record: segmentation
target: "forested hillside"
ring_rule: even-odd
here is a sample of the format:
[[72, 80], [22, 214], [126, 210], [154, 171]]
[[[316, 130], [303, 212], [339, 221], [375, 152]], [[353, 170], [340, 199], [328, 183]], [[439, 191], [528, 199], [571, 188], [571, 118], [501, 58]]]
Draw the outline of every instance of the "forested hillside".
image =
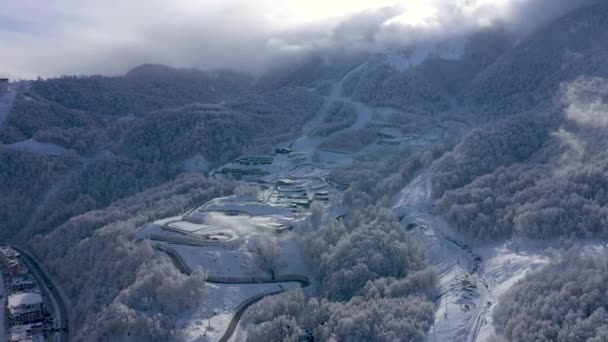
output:
[[540, 271], [529, 276], [517, 284], [501, 299], [501, 303], [494, 313], [497, 329], [510, 341], [529, 341], [540, 340], [563, 341], [581, 341], [598, 342], [608, 340], [608, 304], [606, 297], [608, 287], [606, 255], [583, 256], [578, 250], [572, 250], [562, 255], [557, 255], [555, 261]]
[[[497, 239], [514, 236], [527, 237], [536, 239], [606, 237], [605, 224], [608, 220], [605, 196], [605, 125], [608, 69], [599, 61], [606, 58], [606, 48], [592, 43], [608, 34], [608, 24], [605, 20], [608, 8], [604, 2], [591, 7], [578, 10], [536, 33], [503, 56], [472, 83], [469, 98], [475, 99], [481, 111], [510, 116], [471, 131], [456, 147], [433, 165], [433, 191], [438, 200], [437, 210], [458, 228], [470, 236], [486, 239]], [[580, 25], [581, 18], [585, 18], [586, 25]]]
[[53, 230], [71, 217], [91, 210], [105, 207], [115, 201], [171, 180], [184, 170], [185, 164], [196, 157], [209, 167], [226, 162], [238, 156], [245, 150], [269, 148], [270, 144], [293, 137], [304, 123], [319, 110], [322, 100], [317, 91], [301, 88], [281, 88], [277, 90], [257, 91], [249, 77], [232, 72], [204, 72], [153, 65], [143, 65], [120, 77], [68, 77], [34, 81], [18, 95], [8, 119], [0, 129], [0, 143], [8, 144], [33, 138], [40, 142], [53, 143], [69, 150], [58, 158], [36, 153], [17, 153], [1, 150], [0, 155], [3, 181], [0, 189], [1, 199], [3, 235], [26, 239], [34, 234]]
[[[305, 326], [316, 341], [428, 341], [440, 321], [462, 342], [475, 339], [481, 327], [492, 326], [498, 341], [600, 341], [608, 340], [607, 240], [608, 241], [608, 3], [602, 1], [572, 11], [525, 35], [514, 33], [498, 22], [461, 37], [401, 48], [399, 45], [354, 52], [329, 49], [300, 54], [256, 76], [229, 70], [201, 71], [145, 63], [120, 76], [74, 76], [20, 82], [6, 120], [0, 124], [0, 240], [28, 246], [71, 301], [71, 333], [76, 341], [182, 341], [188, 338], [176, 323], [187, 321], [192, 307], [206, 305], [207, 272], [193, 267], [192, 273], [177, 269], [175, 261], [154, 250], [149, 240], [136, 240], [136, 231], [156, 220], [181, 214], [208, 201], [234, 193], [247, 204], [225, 210], [233, 220], [258, 217], [240, 209], [249, 206], [257, 208], [276, 200], [282, 213], [294, 220], [276, 225], [286, 230], [277, 240], [288, 241], [304, 251], [296, 265], [310, 273], [298, 284], [308, 289], [287, 290], [268, 272], [281, 295], [267, 296], [249, 308], [239, 325], [249, 341], [298, 341]], [[252, 165], [275, 173], [277, 179], [249, 178], [250, 184], [208, 172], [221, 167]], [[254, 259], [249, 255], [264, 244], [223, 230], [210, 237], [214, 248], [217, 240], [234, 238], [251, 260], [235, 261], [239, 268]], [[543, 268], [521, 266], [528, 259], [551, 258]], [[220, 265], [217, 249], [204, 255]], [[56, 154], [35, 147], [47, 142]], [[461, 310], [448, 316], [448, 304]], [[227, 294], [229, 301], [237, 301], [237, 294]], [[269, 259], [280, 254], [278, 244]], [[452, 46], [449, 54], [441, 46]]]
[[37, 256], [42, 260], [56, 278], [66, 295], [70, 298], [74, 328], [73, 332], [75, 340], [94, 341], [125, 339], [128, 332], [145, 340], [180, 340], [179, 335], [174, 329], [174, 320], [183, 310], [204, 300], [205, 286], [205, 275], [201, 272], [189, 277], [180, 273], [167, 258], [155, 252], [149, 243], [134, 243], [135, 232], [141, 226], [156, 219], [180, 214], [195, 205], [216, 197], [230, 194], [235, 185], [230, 182], [220, 182], [195, 174], [185, 174], [166, 184], [116, 202], [107, 208], [75, 216], [46, 235], [36, 235], [30, 243]]

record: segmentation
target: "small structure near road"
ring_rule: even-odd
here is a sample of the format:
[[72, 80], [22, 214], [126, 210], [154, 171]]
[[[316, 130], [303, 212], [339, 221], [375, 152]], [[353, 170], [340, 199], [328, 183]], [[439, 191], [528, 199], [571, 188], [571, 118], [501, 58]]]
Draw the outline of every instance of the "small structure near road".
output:
[[224, 175], [229, 175], [238, 180], [242, 179], [243, 177], [250, 176], [261, 176], [266, 175], [269, 173], [257, 168], [242, 169], [240, 168], [222, 168], [219, 172]]
[[323, 201], [324, 202], [328, 202], [329, 200], [329, 195], [327, 191], [318, 191], [314, 193], [313, 198], [315, 200]]
[[275, 153], [278, 154], [290, 154], [293, 150], [289, 148], [275, 148]]
[[10, 288], [11, 292], [15, 293], [18, 292], [23, 292], [23, 291], [35, 289], [37, 286], [35, 282], [33, 280], [24, 278], [25, 277], [14, 277], [10, 282]]
[[12, 277], [17, 276], [22, 273], [20, 258], [20, 254], [13, 249], [9, 247], [4, 246], [0, 248], [0, 261], [4, 267]]
[[7, 308], [9, 313], [12, 326], [22, 325], [25, 324], [42, 322], [44, 315], [44, 302], [40, 293], [34, 292], [25, 292], [23, 293], [18, 293], [9, 295]]
[[285, 232], [293, 229], [293, 226], [281, 223], [276, 222], [272, 222], [270, 223], [260, 224], [256, 226], [256, 228], [262, 231], [278, 234], [281, 234]]
[[11, 327], [10, 340], [12, 342], [34, 342], [43, 341], [43, 333], [44, 327], [42, 323], [32, 323]]
[[241, 165], [271, 165], [273, 162], [274, 158], [270, 156], [266, 157], [264, 156], [260, 157], [256, 157], [252, 156], [253, 157], [245, 157], [237, 159], [236, 162], [237, 163]]

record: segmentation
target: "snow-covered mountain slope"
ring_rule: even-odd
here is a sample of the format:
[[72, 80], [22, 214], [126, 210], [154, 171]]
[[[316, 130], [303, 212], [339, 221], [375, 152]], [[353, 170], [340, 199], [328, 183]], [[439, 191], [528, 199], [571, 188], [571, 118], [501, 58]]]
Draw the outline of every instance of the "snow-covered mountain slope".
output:
[[[415, 238], [422, 243], [430, 260], [438, 272], [440, 283], [440, 294], [436, 299], [437, 310], [434, 325], [429, 332], [428, 341], [486, 341], [495, 334], [492, 316], [493, 310], [500, 302], [501, 297], [518, 281], [522, 280], [526, 274], [537, 271], [550, 262], [553, 253], [552, 248], [560, 248], [561, 242], [557, 240], [547, 242], [519, 240], [491, 243], [473, 240], [456, 232], [444, 219], [433, 214], [433, 202], [431, 197], [429, 173], [425, 171], [393, 198], [393, 209], [399, 217], [404, 229], [408, 229]], [[585, 253], [596, 255], [605, 252], [605, 243], [601, 241], [583, 240], [574, 244]]]
[[429, 332], [428, 341], [485, 341], [488, 335], [487, 330], [491, 328], [491, 311], [500, 296], [517, 280], [528, 271], [532, 271], [548, 262], [541, 250], [524, 251], [514, 250], [508, 243], [489, 245], [473, 241], [458, 234], [442, 218], [432, 214], [433, 202], [431, 196], [429, 172], [424, 172], [398, 194], [394, 199], [393, 209], [400, 219], [401, 224], [419, 241], [423, 244], [427, 254], [438, 273], [440, 280], [440, 295], [436, 299], [437, 310], [434, 325]]
[[397, 70], [402, 72], [419, 65], [428, 60], [434, 60], [457, 61], [462, 59], [465, 55], [466, 39], [455, 39], [444, 41], [437, 43], [421, 43], [408, 50], [390, 49], [380, 53], [378, 57], [379, 58]]
[[[606, 221], [605, 158], [606, 48], [606, 4], [600, 3], [574, 12], [519, 41], [498, 28], [440, 45], [422, 44], [414, 48], [332, 59], [316, 56], [257, 79], [231, 72], [208, 73], [146, 65], [117, 78], [91, 77], [37, 81], [25, 92], [0, 103], [0, 137], [6, 144], [1, 151], [0, 234], [33, 245], [75, 302], [74, 334], [84, 340], [136, 337], [145, 340], [176, 338], [204, 341], [253, 328], [257, 331], [280, 321], [271, 316], [264, 322], [241, 322], [242, 314], [256, 300], [304, 286], [309, 297], [317, 296], [315, 319], [332, 312], [313, 327], [318, 336], [347, 336], [349, 328], [371, 326], [370, 331], [351, 330], [371, 341], [378, 326], [389, 335], [407, 325], [398, 317], [392, 326], [365, 308], [409, 309], [410, 294], [424, 298], [434, 289], [432, 276], [425, 291], [416, 290], [398, 264], [391, 273], [379, 267], [393, 255], [378, 253], [354, 266], [349, 253], [362, 246], [384, 252], [381, 246], [373, 245], [364, 230], [399, 238], [396, 249], [424, 250], [427, 258], [414, 256], [414, 275], [429, 262], [438, 278], [438, 296], [418, 304], [418, 341], [485, 341], [495, 334], [493, 315], [514, 284], [553, 261], [550, 249], [563, 250], [561, 241], [529, 241], [517, 233], [560, 233], [572, 240], [567, 246], [600, 251]], [[317, 244], [319, 271], [304, 262], [311, 259], [300, 237], [313, 218], [327, 238]], [[342, 294], [337, 283], [330, 294], [318, 286], [328, 279], [328, 272], [367, 286]], [[564, 105], [561, 91], [580, 86], [599, 86]], [[209, 178], [191, 175], [149, 192], [135, 194], [178, 177], [186, 165], [188, 171], [209, 172]], [[574, 111], [584, 117], [587, 127], [563, 116]], [[399, 220], [400, 226], [380, 207], [387, 205]], [[304, 325], [302, 315], [293, 314], [289, 321]], [[333, 129], [319, 133], [325, 124], [338, 122]], [[205, 277], [193, 270], [199, 265], [207, 272]], [[482, 242], [470, 236], [494, 238]], [[383, 195], [398, 193], [388, 200]]]

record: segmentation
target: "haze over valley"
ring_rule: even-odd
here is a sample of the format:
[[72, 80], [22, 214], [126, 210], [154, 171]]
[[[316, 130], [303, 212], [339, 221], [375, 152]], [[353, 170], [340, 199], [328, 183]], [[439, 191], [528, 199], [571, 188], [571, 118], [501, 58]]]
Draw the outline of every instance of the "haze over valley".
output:
[[608, 45], [608, 4], [601, 1], [506, 0], [379, 2], [262, 1], [255, 4], [242, 1], [116, 2], [64, 1], [48, 4], [9, 0], [0, 27], [0, 213], [1, 302], [0, 341], [479, 341], [608, 341]]

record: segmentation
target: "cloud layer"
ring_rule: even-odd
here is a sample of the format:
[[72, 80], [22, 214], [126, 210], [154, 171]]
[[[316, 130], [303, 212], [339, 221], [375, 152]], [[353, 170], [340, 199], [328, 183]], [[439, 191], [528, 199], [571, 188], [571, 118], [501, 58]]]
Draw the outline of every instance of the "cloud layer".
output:
[[608, 127], [608, 80], [597, 77], [581, 77], [576, 80], [567, 84], [562, 87], [564, 104], [566, 105], [566, 114], [567, 118], [580, 124], [592, 127]]
[[248, 70], [261, 70], [280, 57], [286, 57], [320, 49], [372, 50], [395, 44], [410, 44], [422, 39], [442, 39], [465, 34], [474, 30], [501, 22], [516, 33], [524, 33], [578, 5], [582, 1], [568, 0], [406, 0], [399, 1], [377, 0], [326, 1], [316, 0], [255, 0], [187, 0], [171, 1], [157, 0], [105, 1], [83, 0], [60, 0], [42, 3], [36, 0], [5, 0], [0, 15], [0, 40], [2, 48], [0, 63], [0, 73], [15, 77], [55, 76], [63, 74], [119, 74], [138, 64], [157, 63], [205, 69], [230, 67]]

